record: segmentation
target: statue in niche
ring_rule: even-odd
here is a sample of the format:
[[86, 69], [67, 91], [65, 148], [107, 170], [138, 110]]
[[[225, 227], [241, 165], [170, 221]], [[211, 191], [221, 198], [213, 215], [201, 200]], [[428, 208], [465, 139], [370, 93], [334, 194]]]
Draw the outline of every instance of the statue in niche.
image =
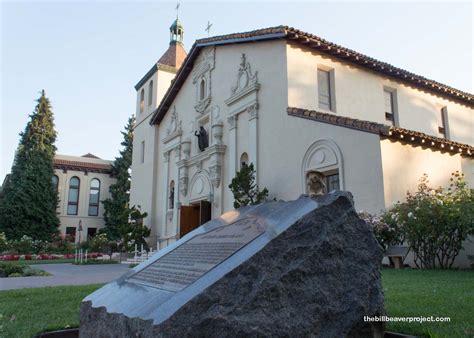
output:
[[327, 187], [325, 182], [325, 178], [323, 174], [317, 171], [312, 170], [314, 171], [309, 171], [306, 175], [306, 181], [307, 191], [309, 196], [312, 197], [323, 195], [327, 193]]
[[170, 188], [169, 199], [169, 204], [168, 209], [174, 209], [174, 199], [175, 191], [174, 182], [173, 182]]
[[202, 126], [200, 126], [199, 132], [197, 131], [195, 131], [195, 136], [197, 136], [198, 140], [198, 148], [199, 146], [200, 151], [204, 151], [209, 145], [209, 139], [208, 134], [204, 127]]

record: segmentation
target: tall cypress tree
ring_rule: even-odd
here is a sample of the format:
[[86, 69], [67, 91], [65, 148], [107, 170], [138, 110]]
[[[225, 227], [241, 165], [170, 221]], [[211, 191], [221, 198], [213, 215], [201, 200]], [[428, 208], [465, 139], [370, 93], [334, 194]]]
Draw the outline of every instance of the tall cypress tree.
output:
[[119, 228], [127, 224], [130, 213], [129, 209], [130, 191], [130, 170], [132, 162], [133, 134], [133, 129], [135, 122], [134, 115], [129, 119], [124, 131], [122, 131], [123, 139], [121, 143], [123, 147], [120, 152], [120, 156], [116, 158], [112, 167], [112, 174], [117, 179], [116, 183], [110, 186], [109, 190], [112, 197], [102, 201], [104, 208], [104, 213], [105, 227], [103, 230], [107, 235], [109, 239], [115, 240], [121, 238]]
[[58, 203], [58, 196], [52, 184], [52, 178], [54, 174], [53, 163], [56, 148], [54, 144], [57, 134], [54, 128], [54, 121], [50, 103], [43, 90], [33, 113], [29, 116], [29, 120], [24, 131], [20, 135], [20, 142], [16, 152], [9, 183], [5, 188], [0, 203], [0, 231], [4, 231], [8, 239], [18, 239], [25, 235], [29, 236], [34, 239], [49, 240], [58, 233], [59, 220], [56, 211]]

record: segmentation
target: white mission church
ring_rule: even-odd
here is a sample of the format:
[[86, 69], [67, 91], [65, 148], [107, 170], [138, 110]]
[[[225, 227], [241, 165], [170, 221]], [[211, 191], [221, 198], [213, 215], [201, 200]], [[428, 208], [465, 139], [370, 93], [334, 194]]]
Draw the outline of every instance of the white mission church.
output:
[[131, 198], [131, 204], [140, 205], [148, 214], [145, 224], [152, 228], [153, 246], [164, 247], [201, 224], [233, 208], [233, 197], [228, 186], [243, 163], [254, 163], [259, 187], [268, 187], [271, 198], [291, 200], [306, 192], [305, 178], [308, 171], [318, 171], [324, 175], [328, 189], [349, 190], [354, 196], [356, 209], [376, 213], [405, 198], [407, 190], [414, 191], [421, 176], [426, 172], [433, 185], [447, 185], [452, 172], [461, 171], [474, 188], [474, 164], [473, 95], [409, 72], [293, 28], [282, 26], [197, 40], [187, 55], [182, 44], [184, 29], [177, 19], [171, 27], [170, 48], [137, 84], [137, 122], [134, 134]]

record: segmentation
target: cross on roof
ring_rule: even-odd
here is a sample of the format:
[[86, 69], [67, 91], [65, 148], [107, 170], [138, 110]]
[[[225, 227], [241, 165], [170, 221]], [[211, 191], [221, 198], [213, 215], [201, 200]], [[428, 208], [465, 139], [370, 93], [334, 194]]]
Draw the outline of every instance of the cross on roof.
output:
[[205, 30], [205, 32], [206, 30], [208, 34], [208, 38], [210, 36], [210, 32], [212, 25], [208, 20], [207, 26]]
[[175, 8], [176, 12], [176, 17], [178, 20], [178, 15], [180, 4], [178, 1]]

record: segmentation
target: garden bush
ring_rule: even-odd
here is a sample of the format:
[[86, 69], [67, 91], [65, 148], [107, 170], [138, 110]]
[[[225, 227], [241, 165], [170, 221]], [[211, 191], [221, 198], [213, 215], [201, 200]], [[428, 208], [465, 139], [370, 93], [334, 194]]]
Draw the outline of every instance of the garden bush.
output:
[[9, 250], [10, 248], [10, 244], [6, 237], [6, 236], [4, 232], [0, 232], [0, 254]]
[[37, 269], [33, 269], [27, 265], [22, 265], [7, 263], [0, 262], [0, 278], [11, 277], [17, 277], [40, 276], [49, 276], [49, 273], [45, 271]]
[[24, 276], [20, 273], [13, 273], [9, 275], [8, 274], [8, 278], [16, 277], [20, 277]]
[[463, 243], [469, 236], [474, 234], [474, 191], [468, 188], [463, 174], [456, 172], [452, 174], [449, 189], [431, 187], [426, 173], [421, 179], [417, 191], [413, 193], [407, 192], [406, 201], [402, 203], [398, 202], [393, 208], [384, 215], [383, 219], [389, 228], [396, 229], [396, 237], [406, 242], [414, 254], [414, 262], [417, 267], [426, 268], [451, 268], [455, 259], [463, 247]]
[[72, 240], [70, 236], [65, 236], [64, 238], [60, 236], [55, 236], [50, 244], [47, 246], [46, 251], [47, 253], [66, 254], [74, 253], [75, 247], [75, 245]]
[[21, 275], [23, 272], [25, 267], [20, 265], [15, 264], [5, 263], [0, 262], [0, 277], [7, 277], [11, 275], [12, 274], [18, 273]]
[[375, 236], [378, 242], [384, 251], [391, 245], [399, 245], [403, 243], [403, 235], [399, 227], [395, 222], [388, 223], [383, 219], [387, 217], [385, 215], [379, 216], [375, 216], [370, 214], [366, 212], [360, 212], [359, 217], [372, 227]]

